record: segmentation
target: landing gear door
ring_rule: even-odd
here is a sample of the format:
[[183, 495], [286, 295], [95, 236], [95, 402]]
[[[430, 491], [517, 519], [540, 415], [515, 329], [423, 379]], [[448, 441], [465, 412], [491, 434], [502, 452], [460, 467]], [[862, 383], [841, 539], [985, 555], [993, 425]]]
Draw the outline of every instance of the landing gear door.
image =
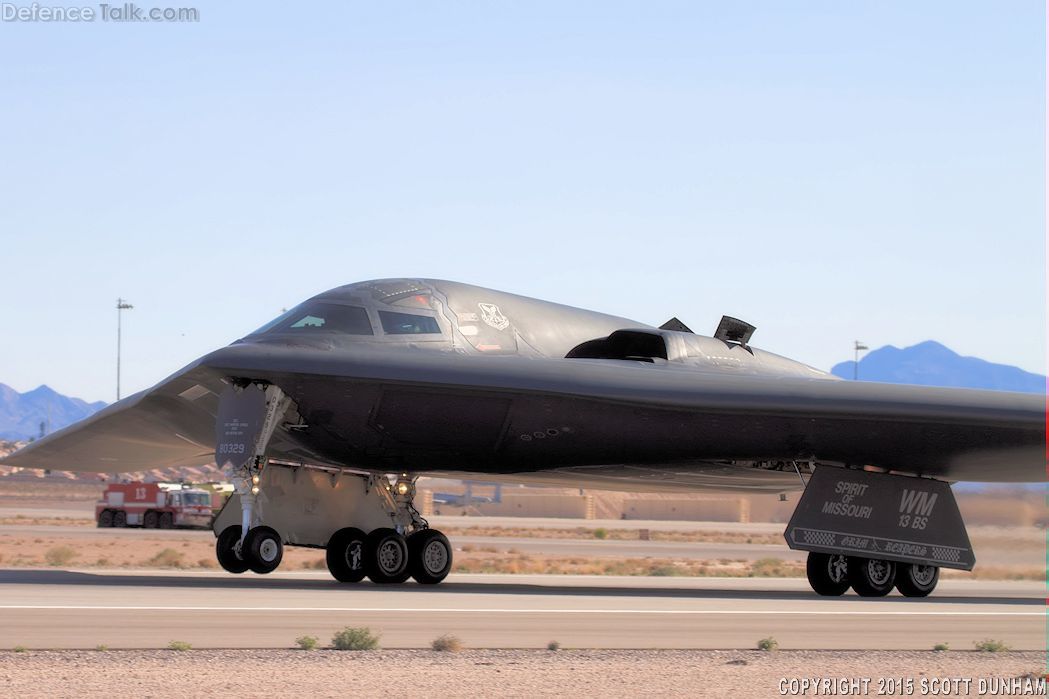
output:
[[891, 475], [831, 467], [818, 467], [810, 480], [784, 534], [789, 548], [967, 570], [973, 569], [975, 558], [965, 527], [949, 484], [937, 480]]

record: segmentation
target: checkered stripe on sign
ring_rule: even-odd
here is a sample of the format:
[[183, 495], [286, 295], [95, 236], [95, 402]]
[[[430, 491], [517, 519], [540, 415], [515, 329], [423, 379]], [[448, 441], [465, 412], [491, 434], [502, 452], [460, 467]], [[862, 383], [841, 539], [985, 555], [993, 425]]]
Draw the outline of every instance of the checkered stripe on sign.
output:
[[803, 535], [804, 543], [812, 545], [827, 546], [836, 546], [835, 536], [833, 533], [813, 530], [803, 530]]

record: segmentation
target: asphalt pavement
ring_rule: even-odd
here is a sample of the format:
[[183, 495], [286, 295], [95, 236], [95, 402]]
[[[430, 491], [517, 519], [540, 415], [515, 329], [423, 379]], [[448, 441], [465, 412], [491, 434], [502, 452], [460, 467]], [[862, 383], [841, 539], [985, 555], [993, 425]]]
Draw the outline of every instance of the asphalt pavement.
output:
[[1017, 649], [1045, 649], [1044, 587], [1040, 583], [944, 580], [932, 597], [920, 601], [894, 596], [870, 601], [851, 594], [833, 599], [815, 597], [803, 579], [648, 578], [572, 576], [453, 575], [439, 586], [339, 584], [322, 572], [232, 576], [224, 573], [0, 569], [0, 647], [26, 646], [31, 648], [162, 647], [174, 639], [199, 647], [290, 647], [298, 636], [311, 635], [324, 639], [345, 626], [366, 626], [382, 634], [384, 647], [425, 647], [438, 635], [454, 633], [470, 647], [511, 648], [542, 647], [553, 639], [568, 647], [607, 648], [752, 648], [758, 640], [772, 635], [783, 648], [830, 649], [928, 649], [943, 641], [958, 649], [971, 648], [974, 641], [993, 637]]

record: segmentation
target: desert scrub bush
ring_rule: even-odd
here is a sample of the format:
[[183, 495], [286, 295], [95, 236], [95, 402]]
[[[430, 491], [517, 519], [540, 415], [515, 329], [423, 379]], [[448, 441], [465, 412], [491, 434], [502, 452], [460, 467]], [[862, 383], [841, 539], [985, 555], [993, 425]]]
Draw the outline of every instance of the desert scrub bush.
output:
[[949, 644], [945, 642], [936, 643], [933, 647], [934, 651], [940, 652], [949, 650]]
[[593, 530], [593, 534], [594, 538], [598, 539], [602, 539], [602, 540], [607, 538], [608, 534], [607, 530], [604, 528], [597, 528]]
[[551, 641], [546, 645], [547, 650], [552, 651], [559, 651], [561, 647], [559, 641]]
[[778, 647], [778, 641], [772, 637], [767, 637], [759, 640], [757, 643], [757, 649], [764, 651], [775, 651]]
[[373, 650], [378, 649], [379, 645], [379, 636], [373, 634], [369, 628], [365, 627], [347, 627], [333, 635], [332, 644], [336, 650], [350, 650], [354, 651]]
[[27, 651], [27, 650], [26, 646], [18, 645], [13, 647], [13, 652], [18, 653], [23, 653]]
[[1000, 640], [986, 639], [974, 642], [974, 646], [975, 650], [983, 652], [989, 652], [993, 653], [1010, 651], [1010, 647]]
[[155, 567], [170, 568], [180, 568], [184, 567], [184, 553], [171, 548], [164, 548], [146, 561], [147, 565]]
[[101, 652], [108, 651], [109, 649], [108, 645], [102, 644], [98, 644], [95, 648], [95, 650]]
[[59, 566], [66, 565], [76, 558], [78, 553], [73, 547], [64, 545], [51, 548], [45, 554], [45, 559], [48, 564], [54, 566]]
[[192, 649], [192, 645], [188, 642], [176, 640], [171, 640], [167, 647], [169, 650], [176, 651], [187, 651]]
[[431, 646], [432, 650], [442, 652], [457, 652], [462, 650], [462, 643], [460, 639], [453, 635], [445, 634], [432, 641]]
[[313, 650], [318, 646], [318, 638], [316, 637], [305, 635], [296, 639], [295, 642], [299, 649], [308, 651]]

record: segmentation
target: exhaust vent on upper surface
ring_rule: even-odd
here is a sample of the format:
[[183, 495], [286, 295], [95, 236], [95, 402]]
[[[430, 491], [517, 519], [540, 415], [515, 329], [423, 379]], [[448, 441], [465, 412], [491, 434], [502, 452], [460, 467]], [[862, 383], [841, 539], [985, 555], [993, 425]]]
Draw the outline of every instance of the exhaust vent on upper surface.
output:
[[715, 332], [714, 337], [727, 343], [736, 343], [747, 348], [749, 341], [756, 329], [756, 327], [739, 319], [727, 316], [723, 316]]
[[653, 362], [656, 359], [667, 360], [668, 354], [665, 339], [661, 334], [642, 330], [619, 330], [604, 338], [600, 338], [584, 342], [569, 351], [565, 358], [615, 359]]

